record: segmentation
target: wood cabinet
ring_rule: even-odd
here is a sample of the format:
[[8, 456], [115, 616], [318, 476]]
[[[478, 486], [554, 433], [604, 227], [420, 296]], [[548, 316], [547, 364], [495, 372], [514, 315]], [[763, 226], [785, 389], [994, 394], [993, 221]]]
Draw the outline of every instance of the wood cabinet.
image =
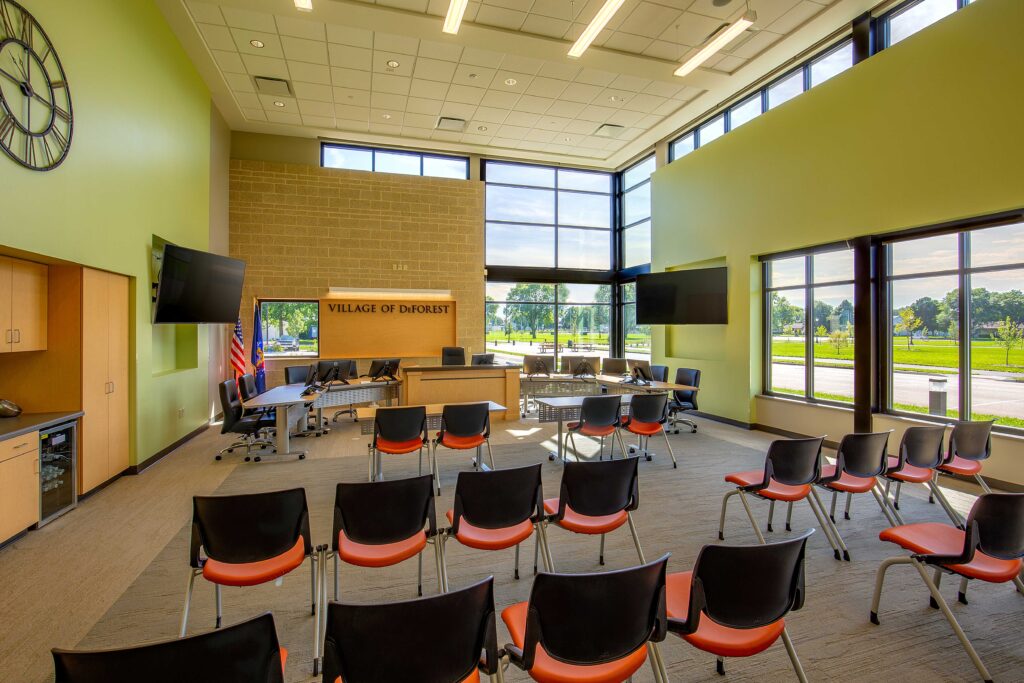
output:
[[47, 293], [48, 267], [43, 264], [0, 256], [0, 328], [3, 332], [0, 353], [46, 350], [47, 346]]
[[32, 432], [28, 434], [0, 441], [0, 543], [39, 522], [40, 504], [39, 457], [39, 432]]
[[81, 423], [80, 492], [85, 493], [124, 471], [129, 465], [129, 384], [128, 380], [129, 290], [127, 277], [101, 271], [82, 269], [82, 406], [85, 414]]

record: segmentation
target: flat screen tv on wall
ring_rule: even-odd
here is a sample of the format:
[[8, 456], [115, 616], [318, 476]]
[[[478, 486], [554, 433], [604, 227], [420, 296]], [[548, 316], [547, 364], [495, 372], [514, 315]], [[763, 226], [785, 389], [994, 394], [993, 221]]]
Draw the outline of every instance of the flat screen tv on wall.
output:
[[238, 317], [245, 269], [244, 261], [168, 244], [164, 248], [155, 301], [154, 323], [235, 323]]
[[664, 272], [638, 276], [636, 287], [636, 321], [640, 324], [727, 324], [727, 267]]

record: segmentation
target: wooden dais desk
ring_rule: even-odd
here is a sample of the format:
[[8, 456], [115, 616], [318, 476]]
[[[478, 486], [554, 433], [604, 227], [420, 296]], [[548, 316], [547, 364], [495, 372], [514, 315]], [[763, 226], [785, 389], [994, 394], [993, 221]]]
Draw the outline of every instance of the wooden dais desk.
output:
[[451, 365], [447, 366], [409, 366], [402, 368], [401, 404], [406, 405], [423, 405], [487, 401], [506, 406], [504, 414], [493, 416], [497, 419], [516, 420], [520, 417], [519, 407], [521, 366], [497, 365]]

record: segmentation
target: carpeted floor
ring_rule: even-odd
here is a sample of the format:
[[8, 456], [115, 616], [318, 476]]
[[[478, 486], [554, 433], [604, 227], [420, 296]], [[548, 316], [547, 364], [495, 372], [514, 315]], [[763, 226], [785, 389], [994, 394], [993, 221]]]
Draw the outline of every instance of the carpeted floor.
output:
[[[870, 625], [867, 616], [878, 561], [899, 551], [876, 537], [886, 522], [869, 496], [857, 496], [851, 521], [839, 521], [854, 561], [836, 562], [822, 533], [815, 533], [808, 545], [806, 606], [786, 620], [810, 680], [856, 681], [899, 678], [903, 681], [975, 680], [978, 675], [939, 612], [929, 608], [927, 590], [909, 566], [890, 569], [881, 609], [881, 626]], [[641, 464], [640, 509], [634, 514], [643, 548], [649, 560], [671, 552], [669, 571], [689, 570], [701, 546], [715, 541], [721, 497], [728, 489], [721, 477], [729, 471], [760, 468], [764, 454], [700, 432], [671, 437], [681, 466], [674, 471], [666, 455]], [[176, 636], [187, 578], [188, 527], [186, 523], [78, 645], [89, 649], [115, 646]], [[956, 582], [947, 579], [943, 592], [997, 681], [1024, 680], [1024, 638], [1020, 627], [1024, 598], [1006, 586], [971, 585], [970, 606], [955, 603]], [[361, 457], [326, 458], [236, 467], [216, 492], [223, 494], [262, 491], [301, 486], [307, 490], [314, 544], [329, 542], [334, 486], [337, 481], [365, 481], [366, 461]], [[310, 582], [306, 564], [279, 585], [224, 589], [224, 620], [229, 623], [272, 610], [282, 644], [290, 650], [287, 681], [311, 681], [312, 621], [308, 606]], [[495, 574], [497, 610], [528, 598], [533, 561], [532, 542], [522, 548], [522, 580], [513, 580], [513, 550], [492, 553], [470, 550], [449, 542], [447, 555], [451, 585], [457, 587]], [[415, 596], [416, 562], [411, 560], [396, 567], [374, 570], [342, 566], [342, 600], [358, 602], [401, 600]], [[559, 571], [598, 572], [598, 538], [577, 536], [553, 527], [548, 534], [556, 567]], [[726, 660], [728, 680], [796, 680], [781, 642], [756, 658]], [[672, 681], [715, 680], [714, 659], [671, 636], [662, 648]], [[439, 523], [450, 506], [457, 472], [469, 466], [466, 454], [441, 452], [442, 495], [436, 503]], [[213, 587], [199, 579], [193, 600], [190, 633], [205, 631], [213, 626]], [[494, 455], [498, 468], [533, 464], [544, 457], [535, 443], [495, 446]], [[607, 568], [625, 567], [637, 562], [628, 531], [625, 527], [607, 538]], [[906, 490], [901, 510], [908, 521], [945, 521], [941, 508]], [[725, 532], [728, 543], [757, 542], [737, 499], [732, 498]], [[416, 474], [416, 456], [386, 457], [385, 477], [394, 478]], [[545, 495], [557, 495], [561, 465], [544, 461]], [[805, 503], [794, 509], [794, 530], [818, 526]], [[433, 559], [429, 554], [424, 561], [425, 594], [437, 591]], [[755, 516], [765, 521], [768, 505], [753, 501]], [[529, 680], [522, 672], [508, 671], [507, 681]], [[636, 681], [652, 681], [649, 669], [639, 671]], [[507, 642], [507, 632], [499, 620], [499, 643]], [[783, 529], [784, 509], [776, 513], [777, 529]]]

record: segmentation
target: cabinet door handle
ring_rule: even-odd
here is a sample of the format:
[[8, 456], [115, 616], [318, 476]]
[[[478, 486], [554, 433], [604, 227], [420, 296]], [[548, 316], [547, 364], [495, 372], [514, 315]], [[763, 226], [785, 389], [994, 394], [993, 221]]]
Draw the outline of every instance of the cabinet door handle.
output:
[[37, 456], [34, 460], [34, 474], [40, 474], [40, 460]]
[[21, 342], [20, 329], [16, 329], [14, 330], [15, 336], [14, 343], [19, 343]]
[[110, 383], [110, 393], [114, 393], [115, 389], [115, 384], [112, 380]]
[[12, 343], [13, 339], [13, 334], [11, 329], [7, 329], [5, 332], [5, 343]]

